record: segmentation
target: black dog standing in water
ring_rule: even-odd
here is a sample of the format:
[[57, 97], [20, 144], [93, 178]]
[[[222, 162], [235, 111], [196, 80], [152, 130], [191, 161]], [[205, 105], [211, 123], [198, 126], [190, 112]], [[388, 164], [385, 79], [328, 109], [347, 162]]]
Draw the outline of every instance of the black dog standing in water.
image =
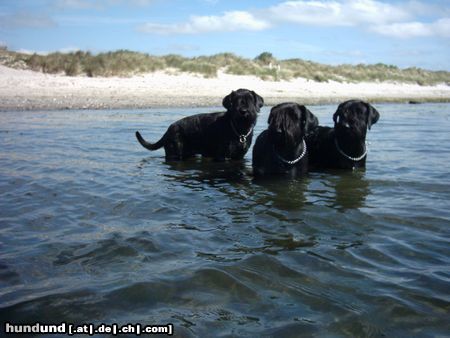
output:
[[253, 161], [252, 159], [253, 172], [255, 177], [274, 174], [284, 174], [294, 178], [307, 172], [308, 168], [308, 153], [305, 138], [309, 131], [318, 126], [318, 119], [305, 106], [294, 103], [282, 103], [272, 108], [268, 119], [269, 126], [257, 138], [253, 150]]
[[140, 133], [136, 131], [136, 136], [141, 145], [150, 150], [156, 150], [164, 146], [167, 161], [174, 160], [183, 160], [198, 154], [218, 160], [233, 159], [242, 159], [251, 145], [254, 127], [256, 123], [257, 114], [264, 103], [263, 99], [253, 91], [245, 89], [239, 89], [226, 96], [222, 102], [227, 111], [223, 112], [199, 114], [183, 118], [171, 124], [166, 132], [160, 140], [153, 144], [144, 140]]
[[367, 151], [366, 142], [365, 144], [367, 130], [378, 121], [380, 115], [378, 111], [368, 103], [357, 100], [350, 100], [340, 104], [333, 116], [334, 124], [334, 128], [320, 126], [313, 131], [307, 138], [307, 144], [310, 155], [310, 166], [314, 169], [347, 169], [364, 168], [366, 163]]

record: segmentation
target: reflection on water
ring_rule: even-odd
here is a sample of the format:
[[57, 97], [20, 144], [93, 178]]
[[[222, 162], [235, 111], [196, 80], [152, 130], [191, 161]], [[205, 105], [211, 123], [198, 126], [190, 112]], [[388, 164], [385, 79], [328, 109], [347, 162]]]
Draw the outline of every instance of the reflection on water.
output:
[[255, 203], [276, 209], [288, 211], [291, 210], [301, 210], [306, 202], [305, 196], [305, 192], [308, 188], [308, 184], [310, 180], [306, 177], [302, 179], [286, 179], [282, 177], [272, 177], [265, 179], [257, 179], [253, 181], [254, 185], [258, 190], [257, 199], [255, 199]]
[[[157, 139], [173, 120], [204, 110], [188, 110], [21, 112], [0, 114], [0, 319], [17, 323], [47, 322], [149, 324], [174, 323], [176, 336], [268, 336], [279, 337], [315, 336], [352, 337], [381, 336], [446, 336], [450, 330], [448, 321], [450, 269], [449, 212], [450, 189], [446, 154], [450, 154], [449, 129], [450, 104], [427, 104], [423, 105], [378, 105], [383, 118], [368, 134], [371, 146], [366, 170], [315, 172], [301, 179], [271, 178], [255, 181], [251, 174], [251, 149], [243, 162], [219, 162], [198, 158], [183, 162], [164, 162], [164, 151], [147, 152], [134, 140], [134, 130], [144, 130], [149, 139]], [[330, 124], [334, 106], [312, 106], [322, 124]], [[269, 110], [267, 106], [262, 112], [255, 130], [256, 135], [264, 129]]]
[[366, 207], [366, 197], [370, 194], [369, 183], [365, 176], [365, 169], [363, 168], [355, 171], [331, 171], [324, 173], [313, 173], [311, 174], [314, 180], [309, 190], [311, 197], [316, 196], [318, 199], [313, 202], [325, 205], [338, 210], [344, 211], [347, 209], [356, 209]]
[[206, 188], [204, 185], [212, 187], [227, 183], [229, 184], [238, 183], [242, 180], [245, 180], [247, 175], [251, 172], [247, 168], [244, 162], [240, 161], [233, 161], [219, 162], [206, 158], [197, 157], [186, 161], [180, 162], [165, 162], [167, 170], [163, 175], [167, 180], [171, 180], [186, 187], [195, 189], [196, 185]]

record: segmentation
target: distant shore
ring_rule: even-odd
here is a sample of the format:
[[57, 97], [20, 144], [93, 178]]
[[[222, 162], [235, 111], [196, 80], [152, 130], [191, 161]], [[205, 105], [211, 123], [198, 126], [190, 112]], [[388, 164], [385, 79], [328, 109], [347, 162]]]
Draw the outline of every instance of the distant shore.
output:
[[248, 88], [263, 96], [267, 105], [272, 105], [286, 101], [294, 101], [305, 104], [314, 104], [337, 103], [350, 98], [358, 98], [373, 102], [450, 102], [450, 86], [444, 84], [431, 86], [385, 82], [342, 83], [333, 81], [325, 82], [317, 82], [300, 78], [289, 81], [264, 81], [254, 76], [231, 75], [219, 72], [216, 78], [205, 78], [201, 75], [161, 71], [129, 77], [95, 77], [54, 75], [26, 70], [13, 69], [0, 65], [0, 111], [33, 110], [92, 109], [131, 109], [135, 108], [220, 106], [223, 97], [233, 90], [241, 88]]

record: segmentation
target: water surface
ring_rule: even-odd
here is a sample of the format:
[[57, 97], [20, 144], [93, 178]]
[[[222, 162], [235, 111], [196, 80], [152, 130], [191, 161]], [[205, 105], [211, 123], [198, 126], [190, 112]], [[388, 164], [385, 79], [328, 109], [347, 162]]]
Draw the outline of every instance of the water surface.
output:
[[[149, 152], [137, 143], [133, 133], [139, 129], [147, 140], [157, 141], [170, 123], [184, 116], [216, 109], [156, 109], [125, 111], [0, 112], [0, 319], [15, 323], [111, 323], [174, 324], [175, 336], [190, 337], [270, 336], [275, 337], [321, 336], [336, 337], [375, 337], [446, 336], [450, 330], [450, 179], [450, 104], [401, 105], [397, 104], [379, 104], [380, 119], [368, 134], [369, 152], [366, 171], [313, 173], [300, 180], [274, 180], [254, 182], [251, 176], [251, 150], [243, 163], [220, 163], [198, 159], [182, 163], [165, 163], [163, 150]], [[323, 125], [330, 125], [336, 106], [310, 106]], [[265, 107], [259, 117], [255, 134], [265, 129], [269, 108]]]

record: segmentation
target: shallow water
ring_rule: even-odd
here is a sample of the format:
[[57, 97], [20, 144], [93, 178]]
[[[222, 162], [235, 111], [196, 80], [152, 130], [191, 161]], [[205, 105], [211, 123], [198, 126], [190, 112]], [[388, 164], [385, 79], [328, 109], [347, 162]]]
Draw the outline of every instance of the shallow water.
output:
[[[199, 159], [177, 164], [164, 163], [163, 150], [148, 153], [134, 138], [134, 131], [139, 129], [147, 140], [157, 141], [169, 124], [180, 117], [214, 109], [160, 109], [118, 111], [2, 112], [0, 116], [0, 316], [2, 323], [110, 323], [174, 324], [175, 336], [186, 337], [270, 336], [275, 337], [317, 336], [340, 337], [374, 337], [446, 336], [450, 330], [450, 179], [450, 104], [401, 105], [378, 104], [382, 119], [369, 132], [370, 149], [366, 171], [313, 173], [300, 180], [272, 180], [261, 183], [251, 181], [251, 150], [243, 163], [219, 163]], [[330, 125], [335, 106], [310, 106], [323, 124]], [[265, 129], [269, 108], [265, 107], [259, 117], [256, 134]]]

